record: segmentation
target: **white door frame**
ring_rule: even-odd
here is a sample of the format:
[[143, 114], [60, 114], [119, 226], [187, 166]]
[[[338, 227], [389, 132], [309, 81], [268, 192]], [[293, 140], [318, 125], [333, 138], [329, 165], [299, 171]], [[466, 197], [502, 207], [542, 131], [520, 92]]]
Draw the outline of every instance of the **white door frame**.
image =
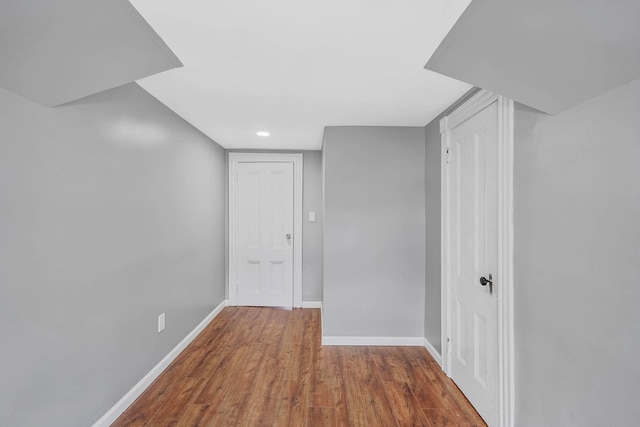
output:
[[291, 154], [269, 153], [242, 153], [230, 152], [228, 157], [229, 167], [229, 226], [228, 287], [229, 305], [237, 306], [237, 273], [236, 269], [237, 261], [237, 238], [238, 234], [236, 213], [237, 207], [237, 183], [235, 179], [238, 163], [293, 163], [294, 189], [294, 221], [293, 244], [293, 296], [292, 307], [298, 308], [302, 306], [302, 246], [303, 242], [302, 219], [303, 156], [301, 153]]
[[449, 232], [450, 220], [450, 181], [448, 163], [448, 152], [451, 130], [495, 102], [498, 107], [498, 163], [498, 269], [494, 277], [501, 278], [496, 282], [498, 314], [498, 427], [513, 427], [515, 422], [514, 411], [515, 403], [514, 364], [513, 241], [513, 101], [485, 90], [481, 90], [453, 112], [440, 120], [440, 130], [442, 137], [441, 176], [441, 216], [442, 220], [441, 237], [441, 296], [442, 326], [441, 335], [443, 346], [442, 369], [450, 377], [451, 359], [451, 347], [448, 337], [450, 337], [451, 313], [449, 302], [451, 293], [451, 245]]

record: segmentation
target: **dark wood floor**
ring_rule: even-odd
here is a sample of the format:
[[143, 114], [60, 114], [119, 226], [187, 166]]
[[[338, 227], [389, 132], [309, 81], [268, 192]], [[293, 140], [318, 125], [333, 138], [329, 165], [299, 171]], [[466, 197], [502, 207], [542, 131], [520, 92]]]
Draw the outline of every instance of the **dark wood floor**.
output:
[[482, 420], [458, 389], [443, 373], [425, 349], [420, 347], [355, 347], [321, 346], [320, 313], [318, 309], [299, 309], [291, 310], [244, 307], [226, 307], [192, 343], [112, 426], [353, 426], [426, 426], [431, 427], [454, 426], [486, 426]]

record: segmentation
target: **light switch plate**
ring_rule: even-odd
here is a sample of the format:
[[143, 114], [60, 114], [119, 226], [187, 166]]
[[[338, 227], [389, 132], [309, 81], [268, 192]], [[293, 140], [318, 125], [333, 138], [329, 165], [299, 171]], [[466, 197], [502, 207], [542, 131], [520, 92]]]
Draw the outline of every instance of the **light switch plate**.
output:
[[162, 332], [165, 328], [165, 313], [162, 313], [162, 314], [158, 316], [158, 333]]
[[308, 218], [309, 222], [315, 222], [316, 220], [316, 216], [315, 212], [309, 212], [309, 216]]

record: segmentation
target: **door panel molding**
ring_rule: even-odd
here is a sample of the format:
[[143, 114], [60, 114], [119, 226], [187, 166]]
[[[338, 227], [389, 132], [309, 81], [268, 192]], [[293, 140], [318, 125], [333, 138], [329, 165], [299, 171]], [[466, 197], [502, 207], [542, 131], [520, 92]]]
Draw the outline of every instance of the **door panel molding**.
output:
[[229, 301], [229, 305], [234, 306], [238, 304], [237, 295], [238, 290], [237, 283], [237, 240], [238, 236], [236, 212], [237, 206], [237, 184], [234, 178], [239, 163], [293, 163], [294, 190], [293, 245], [293, 296], [292, 307], [297, 308], [302, 307], [302, 247], [303, 243], [302, 222], [303, 216], [302, 212], [303, 184], [303, 154], [299, 153], [291, 154], [269, 153], [243, 153], [229, 152], [228, 157], [228, 168], [229, 172], [228, 179], [229, 202], [228, 207], [228, 222], [229, 226], [228, 233], [228, 274], [227, 285]]
[[498, 175], [497, 179], [498, 193], [498, 256], [496, 277], [500, 278], [497, 295], [498, 317], [498, 394], [497, 399], [499, 427], [513, 427], [515, 422], [514, 347], [513, 254], [513, 101], [485, 90], [481, 90], [451, 114], [441, 119], [440, 123], [441, 139], [441, 261], [441, 302], [442, 324], [441, 334], [443, 346], [442, 363], [443, 371], [451, 377], [451, 365], [452, 349], [448, 339], [451, 335], [451, 291], [452, 265], [450, 226], [450, 182], [448, 160], [451, 131], [491, 104], [497, 103], [498, 111]]

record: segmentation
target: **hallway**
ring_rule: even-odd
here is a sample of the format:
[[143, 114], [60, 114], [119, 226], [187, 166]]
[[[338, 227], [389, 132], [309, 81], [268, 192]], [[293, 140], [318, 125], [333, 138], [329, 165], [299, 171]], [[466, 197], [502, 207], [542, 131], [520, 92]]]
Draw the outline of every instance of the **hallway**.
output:
[[112, 426], [230, 426], [424, 426], [431, 427], [454, 426], [485, 426], [483, 422], [452, 382], [446, 378], [436, 363], [423, 347], [358, 347], [320, 346], [320, 309], [298, 309], [292, 310], [246, 307], [226, 307], [133, 405], [115, 422]]

